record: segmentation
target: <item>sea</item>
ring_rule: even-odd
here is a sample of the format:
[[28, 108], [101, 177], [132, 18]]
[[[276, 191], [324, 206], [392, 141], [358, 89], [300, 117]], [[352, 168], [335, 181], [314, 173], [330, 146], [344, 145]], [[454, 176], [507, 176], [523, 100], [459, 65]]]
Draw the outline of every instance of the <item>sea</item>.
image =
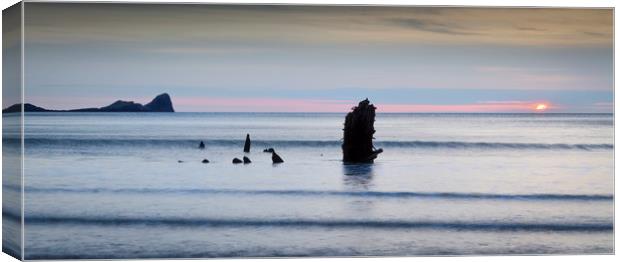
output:
[[[341, 162], [344, 113], [26, 113], [24, 120], [24, 250], [26, 259], [109, 259], [154, 258], [402, 256], [541, 254], [609, 254], [614, 252], [614, 156], [614, 114], [405, 114], [377, 113], [374, 146], [385, 150], [373, 164], [348, 165]], [[19, 161], [19, 121], [9, 121], [20, 115], [4, 114], [3, 162]], [[5, 230], [19, 226], [20, 205], [4, 205], [3, 212]], [[3, 176], [3, 192], [18, 198], [21, 188], [19, 178]], [[272, 147], [286, 162], [272, 165], [271, 154], [262, 151]], [[242, 152], [246, 133], [251, 137], [251, 153]], [[232, 164], [232, 158], [251, 158], [250, 164]], [[202, 140], [207, 147], [203, 150], [197, 147]]]

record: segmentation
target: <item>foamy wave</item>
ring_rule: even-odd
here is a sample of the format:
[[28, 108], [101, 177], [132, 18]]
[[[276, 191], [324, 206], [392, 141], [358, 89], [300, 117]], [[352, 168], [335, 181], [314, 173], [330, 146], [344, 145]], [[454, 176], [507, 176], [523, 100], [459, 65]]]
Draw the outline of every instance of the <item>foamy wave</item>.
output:
[[[135, 225], [201, 227], [295, 227], [358, 228], [408, 229], [466, 230], [475, 231], [584, 231], [588, 232], [605, 231], [613, 231], [613, 223], [549, 223], [485, 222], [443, 221], [414, 221], [392, 220], [320, 220], [298, 219], [246, 219], [210, 218], [186, 218], [170, 217], [140, 218], [135, 217], [81, 216], [35, 215], [27, 215], [25, 217], [25, 223], [30, 225], [37, 224], [53, 224], [115, 226], [130, 226]], [[19, 218], [6, 212], [2, 212], [5, 218]]]
[[[476, 200], [474, 199], [487, 200], [507, 200], [548, 201], [613, 201], [614, 195], [594, 194], [497, 194], [475, 193], [435, 192], [375, 191], [349, 191], [305, 190], [256, 190], [222, 189], [186, 188], [119, 188], [115, 189], [109, 188], [79, 188], [25, 187], [26, 193], [65, 193], [88, 194], [226, 194], [249, 195], [301, 196], [307, 196], [363, 197], [386, 198], [427, 198]], [[2, 188], [6, 190], [18, 191], [22, 189], [16, 186], [6, 185]]]

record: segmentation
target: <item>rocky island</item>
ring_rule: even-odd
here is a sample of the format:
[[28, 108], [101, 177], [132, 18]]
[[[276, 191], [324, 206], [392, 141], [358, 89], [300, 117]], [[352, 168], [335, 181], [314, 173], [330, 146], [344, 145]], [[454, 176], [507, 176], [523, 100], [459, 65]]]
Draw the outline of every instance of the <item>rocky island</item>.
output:
[[[88, 108], [65, 110], [50, 110], [27, 103], [24, 104], [24, 112], [174, 112], [174, 110], [170, 96], [166, 92], [157, 96], [150, 102], [144, 105], [130, 101], [125, 101], [119, 100], [107, 106], [98, 108]], [[22, 104], [15, 104], [3, 110], [2, 113], [12, 113], [21, 112]]]

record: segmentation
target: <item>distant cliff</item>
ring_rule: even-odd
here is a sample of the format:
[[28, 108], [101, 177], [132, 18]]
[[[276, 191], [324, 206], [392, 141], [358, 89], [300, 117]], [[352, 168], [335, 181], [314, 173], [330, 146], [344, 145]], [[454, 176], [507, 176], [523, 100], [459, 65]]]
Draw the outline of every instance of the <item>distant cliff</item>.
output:
[[[51, 111], [46, 109], [27, 103], [25, 104], [24, 105], [24, 111], [27, 112], [44, 112]], [[2, 113], [8, 113], [21, 112], [21, 105], [23, 104], [15, 104], [5, 109], [3, 109]]]
[[[39, 107], [28, 103], [24, 104], [24, 112], [174, 112], [174, 110], [170, 96], [166, 93], [157, 96], [150, 102], [145, 105], [131, 101], [125, 101], [119, 100], [107, 106], [99, 108], [89, 108], [66, 110], [51, 110]], [[2, 113], [10, 113], [21, 112], [21, 104], [15, 104], [3, 110]]]

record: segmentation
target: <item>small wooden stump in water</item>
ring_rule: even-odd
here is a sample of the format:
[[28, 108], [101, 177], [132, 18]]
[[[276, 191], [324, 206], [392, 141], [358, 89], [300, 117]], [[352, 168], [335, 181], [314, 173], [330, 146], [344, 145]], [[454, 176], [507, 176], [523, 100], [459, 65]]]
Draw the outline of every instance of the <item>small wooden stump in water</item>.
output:
[[276, 151], [272, 148], [266, 148], [268, 149], [264, 149], [263, 152], [266, 153], [272, 153]]
[[247, 133], [245, 142], [244, 146], [244, 150], [243, 151], [247, 153], [251, 152], [250, 151], [251, 142], [250, 139], [250, 135], [248, 134]]
[[275, 164], [283, 163], [285, 161], [274, 151], [272, 151], [272, 162]]
[[384, 150], [380, 149], [375, 150], [372, 142], [375, 131], [374, 126], [376, 107], [366, 99], [359, 103], [357, 107], [352, 108], [353, 111], [348, 113], [345, 119], [344, 128], [344, 137], [342, 146], [343, 154], [343, 162], [348, 163], [372, 163], [375, 159]]

